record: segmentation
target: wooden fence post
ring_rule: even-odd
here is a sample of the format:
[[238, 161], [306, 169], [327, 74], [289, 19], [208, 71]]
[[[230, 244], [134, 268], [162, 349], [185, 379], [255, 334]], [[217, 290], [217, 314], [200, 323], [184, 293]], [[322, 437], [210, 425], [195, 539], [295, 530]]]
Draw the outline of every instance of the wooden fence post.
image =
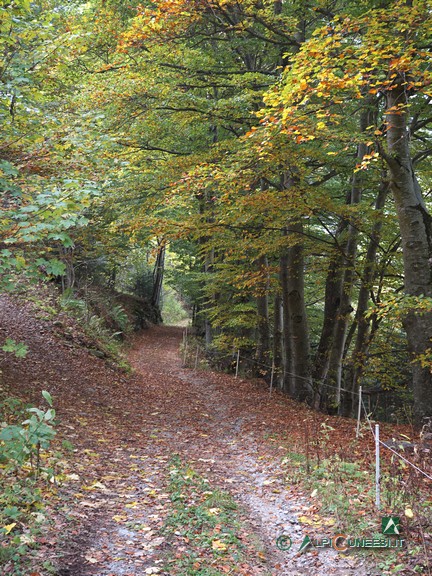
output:
[[272, 395], [273, 385], [274, 379], [275, 365], [273, 360], [272, 363], [271, 377], [270, 386], [270, 396]]

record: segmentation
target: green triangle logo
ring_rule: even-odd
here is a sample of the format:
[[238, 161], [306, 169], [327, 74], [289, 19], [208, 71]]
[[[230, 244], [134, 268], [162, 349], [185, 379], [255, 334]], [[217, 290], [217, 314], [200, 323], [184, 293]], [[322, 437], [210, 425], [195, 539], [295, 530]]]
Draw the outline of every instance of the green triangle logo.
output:
[[400, 533], [400, 517], [396, 517], [392, 516], [394, 517], [383, 517], [382, 520], [382, 532], [383, 534], [392, 535], [399, 535]]
[[299, 552], [300, 553], [302, 553], [308, 546], [312, 545], [312, 542], [309, 536], [307, 535], [306, 535], [300, 547]]

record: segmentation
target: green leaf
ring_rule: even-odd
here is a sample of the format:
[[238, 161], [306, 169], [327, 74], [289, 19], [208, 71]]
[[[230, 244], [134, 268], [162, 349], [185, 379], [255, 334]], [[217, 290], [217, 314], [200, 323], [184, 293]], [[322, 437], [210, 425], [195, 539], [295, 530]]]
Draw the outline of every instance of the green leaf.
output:
[[28, 346], [22, 343], [18, 343], [8, 337], [1, 349], [5, 352], [9, 352], [14, 354], [17, 358], [22, 358], [26, 357], [28, 350]]
[[43, 392], [42, 390], [42, 395], [43, 397], [49, 405], [50, 406], [52, 407], [53, 406], [53, 402], [52, 397], [49, 392], [44, 390]]
[[58, 260], [50, 260], [46, 266], [46, 270], [47, 274], [54, 276], [60, 276], [64, 274], [66, 269], [64, 263]]

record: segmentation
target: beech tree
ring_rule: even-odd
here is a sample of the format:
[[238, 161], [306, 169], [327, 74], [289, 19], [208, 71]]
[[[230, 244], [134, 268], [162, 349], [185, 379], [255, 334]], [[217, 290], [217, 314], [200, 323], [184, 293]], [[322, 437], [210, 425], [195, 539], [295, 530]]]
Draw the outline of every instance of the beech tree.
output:
[[[68, 91], [62, 120], [63, 145], [81, 161], [83, 170], [96, 176], [104, 194], [89, 215], [94, 225], [82, 244], [89, 252], [100, 249], [121, 260], [129, 247], [154, 245], [156, 269], [161, 272], [166, 247], [190, 250], [188, 272], [193, 289], [196, 327], [209, 348], [228, 355], [239, 346], [260, 374], [262, 366], [275, 366], [279, 389], [319, 408], [350, 414], [356, 406], [358, 385], [387, 379], [378, 368], [375, 354], [388, 363], [389, 305], [396, 300], [405, 313], [390, 312], [397, 323], [402, 317], [413, 359], [416, 421], [430, 412], [429, 249], [429, 221], [426, 191], [430, 177], [426, 161], [430, 152], [429, 119], [430, 84], [428, 35], [430, 7], [428, 2], [312, 2], [306, 6], [298, 2], [203, 0], [142, 3], [94, 0], [88, 3], [75, 3], [66, 10], [63, 31], [70, 35], [67, 54], [54, 61], [55, 76]], [[394, 385], [406, 385], [402, 350]], [[394, 340], [401, 342], [402, 325]]]
[[[355, 17], [343, 15], [337, 17], [327, 26], [316, 31], [314, 38], [305, 43], [285, 74], [284, 84], [276, 97], [272, 95], [267, 99], [280, 108], [279, 121], [283, 132], [301, 135], [302, 139], [321, 137], [320, 130], [326, 131], [330, 137], [347, 136], [343, 129], [344, 115], [343, 106], [349, 101], [357, 101], [360, 109], [369, 110], [373, 105], [376, 111], [362, 126], [356, 137], [358, 141], [358, 161], [353, 178], [354, 187], [358, 174], [369, 169], [371, 162], [381, 162], [388, 173], [389, 187], [393, 196], [401, 235], [404, 266], [404, 290], [410, 296], [423, 298], [431, 296], [430, 237], [430, 218], [420, 184], [418, 165], [430, 155], [429, 139], [426, 128], [430, 122], [429, 110], [431, 77], [429, 69], [431, 56], [427, 40], [430, 29], [430, 6], [428, 2], [397, 2], [383, 8], [370, 10], [366, 14]], [[413, 357], [413, 385], [416, 419], [419, 424], [424, 416], [430, 416], [432, 407], [432, 387], [430, 366], [423, 364], [421, 357], [430, 350], [432, 329], [430, 312], [416, 309], [415, 303], [403, 319]], [[319, 64], [314, 60], [319, 53]]]

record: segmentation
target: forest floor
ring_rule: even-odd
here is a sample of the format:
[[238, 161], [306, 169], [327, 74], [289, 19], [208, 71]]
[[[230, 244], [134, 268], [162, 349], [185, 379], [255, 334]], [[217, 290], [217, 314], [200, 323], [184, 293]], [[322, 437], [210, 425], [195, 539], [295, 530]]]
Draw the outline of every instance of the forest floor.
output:
[[[195, 370], [183, 367], [179, 353], [182, 329], [178, 327], [154, 327], [135, 336], [128, 355], [134, 372], [130, 374], [89, 353], [79, 333], [64, 318], [55, 322], [43, 317], [35, 318], [33, 311], [3, 296], [0, 300], [0, 327], [9, 336], [30, 346], [26, 360], [7, 358], [2, 362], [3, 384], [16, 394], [39, 404], [42, 389], [51, 392], [58, 415], [58, 442], [66, 440], [71, 451], [58, 462], [60, 485], [52, 487], [52, 522], [37, 539], [37, 549], [32, 551], [32, 567], [26, 574], [68, 576], [136, 576], [145, 574], [214, 576], [226, 574], [294, 576], [361, 576], [381, 574], [373, 557], [356, 550], [342, 554], [329, 547], [298, 553], [305, 535], [329, 537], [341, 532], [338, 517], [324, 510], [319, 494], [313, 493], [283, 467], [285, 454], [302, 452], [312, 436], [310, 457], [321, 459], [336, 454], [373, 458], [373, 440], [367, 435], [356, 442], [354, 420], [322, 416], [275, 392], [271, 397], [267, 387], [261, 380], [251, 381], [207, 370]], [[276, 539], [283, 534], [292, 538], [293, 546], [287, 551], [278, 550]], [[381, 515], [370, 512], [379, 532]], [[385, 424], [383, 434], [394, 435], [394, 429]], [[347, 499], [351, 488], [346, 485]]]

